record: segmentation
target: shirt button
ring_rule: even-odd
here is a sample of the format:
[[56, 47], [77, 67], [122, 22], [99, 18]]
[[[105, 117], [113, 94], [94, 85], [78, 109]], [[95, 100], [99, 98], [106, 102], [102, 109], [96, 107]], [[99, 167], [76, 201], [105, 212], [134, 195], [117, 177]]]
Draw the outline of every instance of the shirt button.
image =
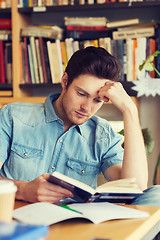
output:
[[60, 139], [59, 142], [62, 143], [62, 139]]
[[27, 156], [27, 153], [25, 151], [24, 156]]
[[81, 169], [81, 173], [84, 173], [86, 171], [82, 170]]
[[50, 167], [53, 169], [55, 169], [55, 166]]

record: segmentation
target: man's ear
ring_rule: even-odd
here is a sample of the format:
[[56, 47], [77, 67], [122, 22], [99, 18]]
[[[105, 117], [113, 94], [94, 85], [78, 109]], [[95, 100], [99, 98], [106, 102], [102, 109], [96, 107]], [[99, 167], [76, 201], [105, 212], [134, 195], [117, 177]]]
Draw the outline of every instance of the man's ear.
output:
[[68, 81], [68, 75], [65, 71], [61, 79], [61, 83], [62, 89], [66, 89], [66, 88]]

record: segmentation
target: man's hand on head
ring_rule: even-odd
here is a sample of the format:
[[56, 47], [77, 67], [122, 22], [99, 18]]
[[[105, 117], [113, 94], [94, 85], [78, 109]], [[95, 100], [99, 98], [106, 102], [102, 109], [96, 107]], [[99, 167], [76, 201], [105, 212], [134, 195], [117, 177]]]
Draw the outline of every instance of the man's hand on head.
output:
[[98, 93], [101, 100], [105, 101], [103, 102], [108, 102], [109, 100], [122, 112], [124, 112], [126, 108], [130, 107], [133, 103], [131, 100], [130, 96], [127, 94], [122, 85], [120, 82], [115, 82], [110, 80], [106, 80], [106, 81], [104, 86], [100, 88], [99, 93]]

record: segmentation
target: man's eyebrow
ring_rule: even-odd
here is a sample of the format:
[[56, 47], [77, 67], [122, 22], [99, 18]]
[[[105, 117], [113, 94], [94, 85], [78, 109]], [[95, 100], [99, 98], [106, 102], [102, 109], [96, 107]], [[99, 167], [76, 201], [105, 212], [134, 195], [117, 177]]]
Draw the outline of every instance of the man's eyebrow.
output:
[[82, 91], [85, 95], [89, 96], [90, 94], [83, 89], [79, 87], [75, 87], [78, 89], [76, 90]]

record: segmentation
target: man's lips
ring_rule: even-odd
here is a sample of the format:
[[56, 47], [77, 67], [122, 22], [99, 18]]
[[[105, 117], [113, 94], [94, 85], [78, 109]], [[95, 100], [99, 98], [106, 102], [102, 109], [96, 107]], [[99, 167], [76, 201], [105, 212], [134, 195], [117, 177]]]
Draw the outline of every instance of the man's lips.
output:
[[78, 116], [78, 117], [82, 118], [87, 117], [87, 114], [82, 113], [75, 111]]

